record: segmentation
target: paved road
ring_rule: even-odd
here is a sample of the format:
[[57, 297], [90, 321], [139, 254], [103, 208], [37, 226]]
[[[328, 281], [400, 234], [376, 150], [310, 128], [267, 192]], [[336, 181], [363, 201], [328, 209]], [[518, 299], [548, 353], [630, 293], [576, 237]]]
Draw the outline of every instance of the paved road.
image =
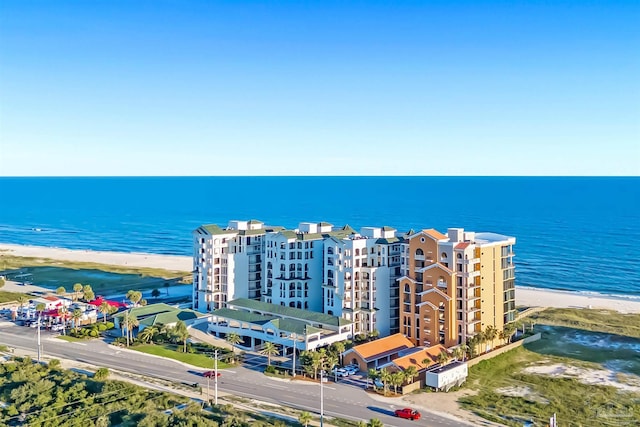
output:
[[[202, 377], [201, 372], [175, 361], [151, 356], [130, 350], [116, 348], [96, 339], [85, 343], [67, 342], [56, 338], [48, 333], [42, 333], [43, 353], [50, 356], [73, 360], [94, 365], [190, 384], [198, 382], [206, 389], [206, 380]], [[318, 414], [320, 407], [320, 386], [316, 383], [301, 381], [291, 382], [265, 377], [260, 370], [237, 367], [224, 371], [219, 381], [219, 390], [234, 395], [306, 410]], [[409, 426], [424, 425], [439, 427], [465, 426], [469, 424], [422, 411], [423, 418], [418, 422], [393, 418], [393, 410], [402, 407], [402, 403], [397, 404], [375, 400], [363, 390], [352, 385], [329, 382], [324, 385], [324, 411], [326, 415], [358, 420], [380, 419], [386, 426]], [[0, 343], [26, 350], [36, 350], [35, 329], [5, 324], [0, 327]]]

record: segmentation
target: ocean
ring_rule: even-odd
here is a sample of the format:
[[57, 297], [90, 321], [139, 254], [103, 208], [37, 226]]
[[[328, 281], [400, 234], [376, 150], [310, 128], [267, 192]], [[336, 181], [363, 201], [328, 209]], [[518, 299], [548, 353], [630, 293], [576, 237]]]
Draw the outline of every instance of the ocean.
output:
[[390, 225], [400, 230], [435, 228], [445, 233], [448, 227], [461, 227], [474, 231], [491, 231], [516, 237], [516, 284], [522, 286], [640, 297], [640, 257], [634, 248], [640, 240], [640, 178], [562, 177], [111, 177], [107, 178], [0, 178], [0, 192], [3, 200], [0, 209], [0, 242], [8, 243], [97, 250], [191, 255], [191, 233], [198, 225], [212, 223], [224, 225], [231, 219], [259, 219], [268, 224], [295, 228], [299, 222], [326, 221], [336, 225], [348, 224], [353, 227]]

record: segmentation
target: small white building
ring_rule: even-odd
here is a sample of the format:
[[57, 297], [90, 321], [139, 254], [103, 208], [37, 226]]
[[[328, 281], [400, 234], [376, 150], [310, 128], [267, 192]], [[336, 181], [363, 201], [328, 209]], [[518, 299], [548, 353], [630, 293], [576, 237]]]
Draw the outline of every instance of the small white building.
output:
[[427, 371], [425, 380], [426, 386], [434, 388], [439, 391], [447, 391], [454, 386], [460, 386], [466, 379], [468, 375], [468, 366], [466, 362], [454, 361], [452, 363]]

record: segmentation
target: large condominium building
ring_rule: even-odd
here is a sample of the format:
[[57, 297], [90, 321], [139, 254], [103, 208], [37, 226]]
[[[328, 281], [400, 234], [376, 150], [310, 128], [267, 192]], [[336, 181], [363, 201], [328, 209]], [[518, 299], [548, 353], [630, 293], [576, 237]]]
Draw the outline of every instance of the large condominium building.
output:
[[225, 229], [216, 225], [204, 225], [194, 231], [194, 280], [193, 305], [195, 310], [206, 312], [225, 307], [228, 301], [245, 298], [287, 307], [307, 310], [340, 317], [356, 323], [355, 333], [366, 333], [377, 330], [383, 335], [398, 331], [399, 321], [399, 296], [397, 280], [400, 276], [402, 237], [397, 237], [396, 229], [367, 227], [359, 234], [349, 226], [336, 227], [328, 223], [302, 223], [294, 230], [266, 226], [259, 220], [231, 221]]
[[501, 330], [506, 323], [515, 319], [513, 251], [514, 238], [488, 233], [473, 233], [458, 229], [449, 229], [446, 236], [432, 229], [401, 234], [391, 227], [364, 227], [358, 233], [349, 226], [337, 227], [327, 223], [301, 223], [296, 230], [265, 226], [261, 221], [230, 221], [226, 229], [215, 225], [204, 225], [194, 231], [194, 277], [193, 308], [204, 313], [227, 307], [227, 302], [243, 298], [286, 307], [322, 313], [344, 319], [353, 325], [353, 334], [377, 331], [383, 336], [399, 332], [403, 333], [418, 345], [428, 346], [442, 344], [448, 347], [455, 345], [491, 325]]
[[408, 237], [403, 246], [403, 276], [400, 280], [401, 306], [401, 332], [418, 345], [428, 346], [442, 344], [448, 347], [462, 343], [488, 326], [502, 330], [505, 324], [515, 319], [515, 303], [513, 249], [515, 238], [492, 233], [480, 233], [466, 232], [462, 229], [452, 228], [444, 235], [433, 229], [420, 231]]
[[203, 225], [193, 232], [194, 251], [193, 276], [193, 304], [194, 310], [206, 312], [223, 307], [227, 301], [239, 298], [260, 299], [262, 290], [263, 264], [266, 234], [276, 232], [283, 227], [265, 227], [262, 222], [254, 220], [248, 221], [230, 221], [226, 229], [215, 225]]
[[354, 233], [342, 238], [332, 236], [324, 240], [324, 278], [323, 289], [324, 313], [332, 315], [336, 315], [354, 322], [354, 333], [370, 333], [377, 330], [383, 337], [397, 331], [399, 326], [399, 304], [398, 281], [401, 271], [401, 247], [402, 237], [397, 237], [395, 229], [388, 227], [377, 228], [365, 226], [359, 234]]

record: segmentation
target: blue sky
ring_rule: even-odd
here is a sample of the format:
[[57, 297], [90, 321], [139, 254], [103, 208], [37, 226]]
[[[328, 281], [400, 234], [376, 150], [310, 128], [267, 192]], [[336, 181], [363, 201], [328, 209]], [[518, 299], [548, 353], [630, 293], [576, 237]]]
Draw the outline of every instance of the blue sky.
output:
[[268, 2], [162, 1], [52, 1], [6, 0], [0, 2], [0, 175], [469, 175], [639, 175], [640, 163], [640, 3], [636, 1], [469, 1]]

